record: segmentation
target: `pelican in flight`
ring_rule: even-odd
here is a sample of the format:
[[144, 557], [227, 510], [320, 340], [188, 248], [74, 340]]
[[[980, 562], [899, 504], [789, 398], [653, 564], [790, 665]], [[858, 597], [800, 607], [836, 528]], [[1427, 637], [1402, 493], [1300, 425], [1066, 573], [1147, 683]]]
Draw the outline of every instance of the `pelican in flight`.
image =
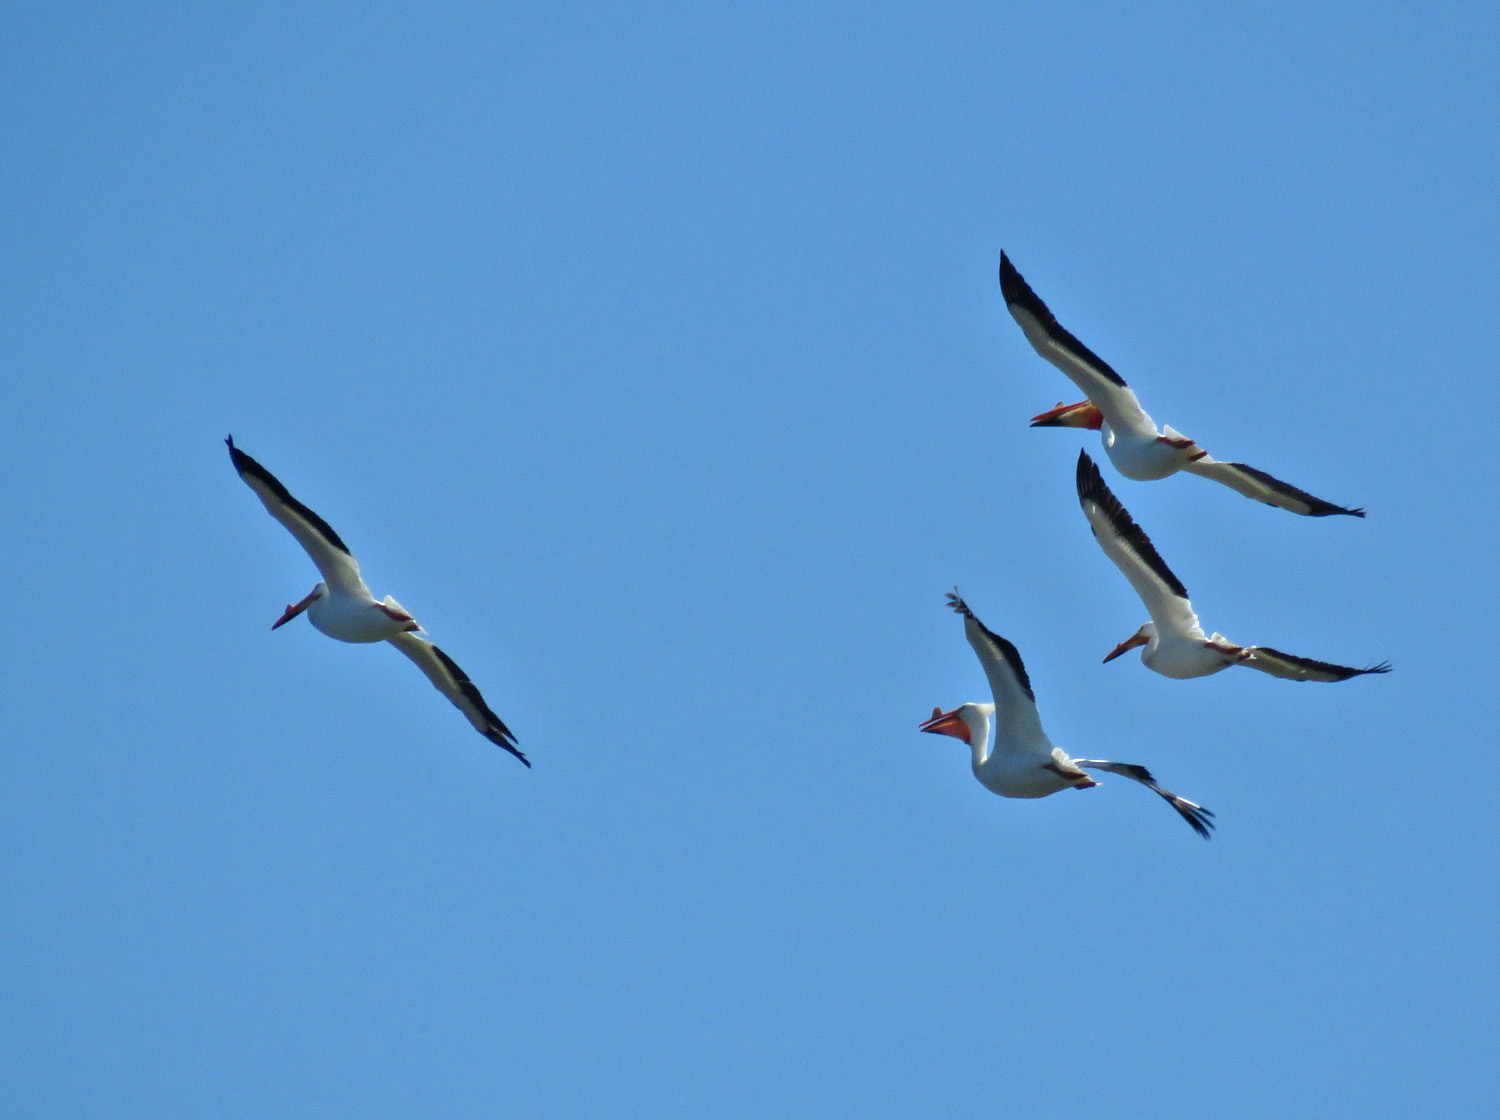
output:
[[233, 445], [232, 436], [226, 440], [235, 469], [273, 517], [289, 531], [314, 562], [323, 578], [303, 600], [288, 607], [271, 629], [277, 629], [305, 611], [313, 626], [328, 637], [352, 643], [390, 642], [421, 669], [435, 687], [459, 709], [480, 734], [530, 767], [530, 762], [517, 747], [515, 737], [488, 705], [467, 675], [444, 652], [419, 634], [423, 629], [392, 596], [376, 601], [361, 577], [359, 566], [340, 537], [323, 519], [294, 498], [280, 482], [257, 461]]
[[[1100, 760], [1072, 759], [1059, 748], [1054, 747], [1042, 729], [1030, 681], [1018, 651], [1011, 642], [987, 629], [955, 592], [946, 595], [952, 609], [963, 617], [966, 637], [977, 655], [992, 687], [993, 703], [967, 703], [947, 713], [936, 707], [931, 718], [919, 726], [921, 731], [949, 735], [966, 743], [971, 749], [973, 774], [988, 789], [1000, 796], [1014, 798], [1041, 798], [1065, 789], [1084, 789], [1100, 784], [1083, 772], [1085, 768], [1110, 772], [1139, 782], [1166, 800], [1200, 836], [1208, 839], [1214, 825], [1212, 811], [1163, 789], [1144, 766]], [[989, 744], [993, 724], [993, 749]]]
[[1002, 251], [999, 282], [1008, 309], [1038, 353], [1058, 368], [1086, 394], [1086, 400], [1070, 405], [1062, 404], [1033, 418], [1030, 425], [1075, 427], [1100, 430], [1103, 445], [1112, 463], [1125, 477], [1139, 481], [1160, 479], [1182, 470], [1217, 481], [1257, 501], [1303, 515], [1319, 517], [1338, 514], [1365, 517], [1364, 510], [1339, 506], [1321, 499], [1246, 464], [1216, 461], [1193, 441], [1166, 425], [1159, 430], [1122, 377], [1060, 324]]
[[1140, 645], [1145, 647], [1140, 658], [1147, 667], [1175, 680], [1209, 675], [1238, 664], [1278, 677], [1298, 681], [1336, 682], [1367, 674], [1389, 672], [1388, 662], [1361, 669], [1291, 655], [1263, 646], [1238, 646], [1217, 633], [1206, 637], [1193, 610], [1186, 589], [1161, 558], [1152, 543], [1105, 484], [1097, 466], [1085, 452], [1080, 452], [1076, 475], [1078, 498], [1094, 535], [1106, 555], [1120, 569], [1140, 597], [1152, 619], [1104, 658], [1105, 663]]

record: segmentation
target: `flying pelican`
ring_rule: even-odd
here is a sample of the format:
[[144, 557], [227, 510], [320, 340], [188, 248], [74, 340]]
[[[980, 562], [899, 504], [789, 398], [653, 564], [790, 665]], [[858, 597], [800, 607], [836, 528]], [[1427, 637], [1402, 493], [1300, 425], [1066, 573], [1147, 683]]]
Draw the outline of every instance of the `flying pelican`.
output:
[[390, 642], [417, 665], [437, 689], [455, 705], [484, 737], [514, 755], [529, 768], [531, 763], [517, 747], [515, 737], [487, 705], [473, 682], [443, 651], [417, 633], [423, 629], [391, 596], [377, 602], [360, 576], [359, 566], [340, 537], [322, 518], [295, 499], [277, 479], [252, 457], [235, 447], [231, 436], [226, 440], [236, 472], [264, 504], [268, 512], [290, 532], [311, 558], [324, 578], [302, 601], [290, 605], [272, 627], [273, 631], [305, 611], [313, 627], [329, 637], [350, 643]]
[[[1141, 783], [1165, 799], [1201, 837], [1208, 839], [1214, 824], [1211, 811], [1161, 788], [1144, 766], [1100, 760], [1072, 759], [1059, 748], [1054, 747], [1042, 729], [1030, 681], [1015, 645], [984, 627], [956, 592], [946, 595], [952, 609], [964, 617], [966, 637], [979, 658], [991, 686], [994, 703], [967, 703], [947, 713], [936, 707], [931, 718], [919, 726], [922, 731], [952, 736], [971, 746], [973, 774], [987, 789], [1007, 798], [1041, 798], [1067, 788], [1082, 789], [1098, 785], [1082, 768], [1108, 771]], [[990, 730], [994, 724], [994, 747], [990, 750]]]
[[1238, 646], [1218, 633], [1206, 637], [1182, 584], [1166, 565], [1151, 542], [1105, 484], [1097, 466], [1084, 451], [1080, 453], [1077, 469], [1077, 491], [1081, 505], [1100, 547], [1128, 579], [1153, 618], [1103, 659], [1107, 662], [1138, 646], [1146, 646], [1140, 658], [1147, 667], [1175, 680], [1209, 675], [1234, 665], [1243, 665], [1281, 678], [1299, 681], [1339, 682], [1364, 674], [1389, 672], [1388, 662], [1366, 668], [1353, 668], [1286, 654], [1263, 646]]
[[1038, 353], [1058, 368], [1086, 394], [1087, 400], [1070, 405], [1062, 404], [1031, 419], [1031, 426], [1068, 426], [1099, 430], [1107, 455], [1122, 475], [1137, 481], [1162, 479], [1182, 469], [1215, 480], [1257, 501], [1303, 515], [1319, 517], [1339, 514], [1364, 517], [1365, 511], [1334, 505], [1246, 464], [1216, 461], [1193, 441], [1166, 425], [1159, 431], [1121, 376], [1059, 323], [1002, 251], [999, 282], [1008, 309]]

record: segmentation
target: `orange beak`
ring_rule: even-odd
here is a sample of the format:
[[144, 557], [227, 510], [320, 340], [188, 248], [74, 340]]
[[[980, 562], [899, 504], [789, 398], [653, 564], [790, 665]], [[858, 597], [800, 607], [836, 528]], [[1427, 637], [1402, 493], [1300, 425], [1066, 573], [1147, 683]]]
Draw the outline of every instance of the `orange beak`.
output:
[[290, 621], [306, 610], [309, 605], [318, 597], [318, 592], [315, 590], [297, 604], [288, 605], [284, 613], [277, 622], [273, 623], [272, 630], [276, 629]]
[[931, 718], [919, 726], [919, 731], [949, 735], [970, 744], [970, 733], [968, 725], [959, 715], [957, 710], [946, 713], [935, 707]]
[[1103, 663], [1107, 663], [1122, 655], [1132, 649], [1146, 644], [1149, 640], [1148, 636], [1138, 632], [1132, 637], [1121, 643], [1109, 654], [1103, 659]]
[[1090, 401], [1086, 400], [1072, 405], [1059, 404], [1053, 409], [1032, 418], [1030, 426], [1034, 427], [1055, 426], [1083, 428], [1097, 430], [1101, 428], [1103, 421], [1102, 413]]

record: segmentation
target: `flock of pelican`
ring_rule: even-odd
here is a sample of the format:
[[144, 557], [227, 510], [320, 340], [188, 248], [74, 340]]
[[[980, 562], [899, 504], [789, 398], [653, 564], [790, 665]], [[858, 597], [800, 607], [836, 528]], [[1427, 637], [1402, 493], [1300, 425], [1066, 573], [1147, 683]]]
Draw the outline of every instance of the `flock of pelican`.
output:
[[[1158, 429], [1121, 376], [1065, 329], [1001, 252], [1000, 285], [1007, 308], [1037, 352], [1063, 372], [1085, 395], [1085, 401], [1056, 407], [1032, 419], [1032, 425], [1099, 429], [1106, 455], [1124, 477], [1155, 481], [1182, 470], [1219, 482], [1251, 498], [1304, 516], [1364, 515], [1364, 510], [1337, 506], [1243, 463], [1221, 462], [1169, 426]], [[1069, 757], [1043, 732], [1027, 670], [1014, 644], [984, 626], [961, 597], [952, 592], [948, 603], [964, 620], [965, 633], [989, 680], [993, 703], [967, 703], [946, 713], [937, 708], [919, 730], [957, 737], [971, 748], [973, 774], [987, 788], [1004, 797], [1035, 798], [1098, 784], [1085, 770], [1105, 771], [1138, 781], [1162, 797], [1205, 839], [1214, 826], [1212, 812], [1161, 787], [1143, 765]], [[424, 636], [423, 628], [392, 596], [378, 601], [363, 581], [358, 564], [338, 534], [230, 437], [226, 440], [234, 470], [307, 553], [323, 578], [305, 598], [287, 607], [272, 630], [305, 613], [315, 629], [336, 640], [353, 643], [388, 642], [416, 664], [436, 688], [458, 708], [480, 734], [530, 767], [516, 740], [457, 663]], [[1151, 619], [1104, 658], [1105, 663], [1140, 645], [1145, 666], [1175, 680], [1206, 676], [1237, 664], [1288, 680], [1334, 682], [1389, 670], [1388, 664], [1354, 668], [1287, 654], [1264, 646], [1241, 646], [1216, 633], [1205, 635], [1182, 584], [1107, 485], [1093, 459], [1081, 451], [1077, 469], [1077, 496], [1097, 542], [1135, 590]]]
[[[1072, 426], [1099, 430], [1106, 454], [1122, 475], [1135, 480], [1156, 480], [1184, 470], [1222, 483], [1248, 497], [1305, 516], [1364, 515], [1364, 510], [1334, 505], [1245, 464], [1215, 461], [1193, 441], [1168, 426], [1157, 428], [1122, 377], [1060, 324], [1002, 251], [999, 282], [1007, 308], [1037, 352], [1063, 372], [1087, 397], [1079, 403], [1059, 405], [1032, 419], [1032, 426]], [[989, 680], [994, 702], [965, 704], [947, 713], [937, 708], [919, 730], [956, 737], [970, 746], [974, 776], [988, 789], [1007, 798], [1040, 798], [1065, 789], [1085, 789], [1099, 784], [1084, 770], [1108, 771], [1141, 783], [1163, 797], [1205, 840], [1214, 826], [1212, 812], [1161, 787], [1143, 765], [1071, 758], [1052, 744], [1042, 728], [1029, 678], [1016, 646], [985, 627], [955, 592], [948, 603], [964, 619], [965, 633]], [[1264, 646], [1241, 646], [1216, 633], [1205, 635], [1185, 588], [1104, 481], [1098, 467], [1085, 451], [1079, 454], [1076, 483], [1079, 502], [1098, 544], [1135, 590], [1151, 619], [1104, 658], [1105, 663], [1140, 645], [1145, 666], [1174, 680], [1206, 676], [1237, 664], [1288, 680], [1331, 682], [1390, 671], [1387, 662], [1359, 669], [1284, 653]]]

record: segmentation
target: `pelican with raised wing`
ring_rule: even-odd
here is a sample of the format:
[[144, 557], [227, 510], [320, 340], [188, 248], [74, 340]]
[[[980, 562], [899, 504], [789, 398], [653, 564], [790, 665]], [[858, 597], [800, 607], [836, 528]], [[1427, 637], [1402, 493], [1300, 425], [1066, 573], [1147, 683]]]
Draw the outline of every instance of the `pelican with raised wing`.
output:
[[1032, 427], [1065, 426], [1099, 430], [1106, 453], [1122, 475], [1137, 481], [1160, 479], [1182, 470], [1217, 481], [1254, 500], [1306, 516], [1352, 515], [1363, 518], [1365, 510], [1340, 506], [1321, 499], [1246, 464], [1216, 461], [1193, 441], [1166, 425], [1159, 430], [1122, 377], [1059, 323], [1002, 251], [999, 282], [1008, 309], [1038, 353], [1068, 376], [1088, 398], [1073, 405], [1062, 404], [1031, 419]]
[[921, 731], [950, 735], [971, 747], [973, 775], [988, 789], [1003, 797], [1037, 799], [1067, 789], [1083, 789], [1098, 785], [1083, 769], [1106, 771], [1137, 781], [1162, 797], [1206, 840], [1214, 826], [1212, 812], [1159, 786], [1145, 766], [1101, 760], [1073, 759], [1051, 743], [1041, 726], [1030, 681], [1015, 645], [986, 628], [956, 593], [946, 595], [952, 609], [964, 618], [966, 638], [978, 656], [991, 685], [993, 703], [967, 703], [946, 713], [936, 707], [931, 718], [919, 726]]
[[1152, 619], [1104, 658], [1105, 663], [1140, 645], [1145, 647], [1140, 658], [1147, 667], [1175, 680], [1209, 675], [1238, 664], [1284, 679], [1299, 681], [1339, 682], [1361, 675], [1389, 672], [1388, 662], [1360, 669], [1287, 654], [1262, 646], [1239, 646], [1217, 633], [1205, 636], [1184, 586], [1162, 560], [1155, 547], [1103, 481], [1099, 469], [1086, 452], [1081, 452], [1077, 467], [1077, 496], [1095, 537], [1106, 555], [1124, 574], [1141, 599]]
[[338, 534], [320, 517], [289, 494], [285, 486], [253, 458], [237, 448], [230, 437], [226, 440], [235, 470], [273, 516], [294, 536], [324, 577], [304, 599], [288, 607], [271, 629], [276, 629], [305, 611], [314, 628], [336, 640], [353, 643], [388, 641], [414, 662], [443, 695], [452, 702], [485, 738], [509, 752], [530, 768], [530, 762], [518, 748], [513, 734], [490, 708], [468, 676], [442, 650], [420, 635], [422, 628], [391, 596], [376, 601], [361, 577], [359, 566]]

